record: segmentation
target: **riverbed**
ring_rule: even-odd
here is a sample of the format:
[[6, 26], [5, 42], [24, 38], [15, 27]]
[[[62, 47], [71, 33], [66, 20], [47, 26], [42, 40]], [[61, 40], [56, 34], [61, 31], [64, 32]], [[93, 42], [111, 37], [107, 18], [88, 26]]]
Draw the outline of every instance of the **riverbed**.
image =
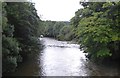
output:
[[50, 38], [44, 37], [46, 38], [40, 38], [40, 40], [43, 46], [44, 46], [42, 50], [39, 52], [35, 54], [29, 59], [21, 65], [20, 65], [15, 73], [14, 73], [10, 75], [19, 76], [117, 76], [119, 75], [118, 71], [118, 67], [116, 66], [103, 66], [97, 65], [92, 62], [85, 57], [86, 54], [80, 49], [78, 48], [81, 47], [77, 44], [67, 41], [59, 41], [52, 38]]

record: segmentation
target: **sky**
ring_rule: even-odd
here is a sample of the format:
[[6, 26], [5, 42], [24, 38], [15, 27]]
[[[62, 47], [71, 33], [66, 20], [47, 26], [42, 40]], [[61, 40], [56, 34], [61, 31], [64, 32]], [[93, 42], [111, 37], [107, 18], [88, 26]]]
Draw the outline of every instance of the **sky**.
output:
[[37, 10], [37, 12], [41, 19], [44, 20], [59, 21], [70, 21], [70, 19], [74, 16], [76, 11], [82, 7], [81, 5], [80, 7], [79, 1], [81, 0], [33, 0], [31, 1], [35, 3], [35, 7]]

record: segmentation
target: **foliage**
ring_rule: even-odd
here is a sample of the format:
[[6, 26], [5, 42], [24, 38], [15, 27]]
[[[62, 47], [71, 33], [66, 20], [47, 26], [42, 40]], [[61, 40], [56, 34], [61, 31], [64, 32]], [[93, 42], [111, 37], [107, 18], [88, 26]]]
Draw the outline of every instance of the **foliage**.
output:
[[69, 30], [72, 28], [68, 25], [70, 25], [69, 22], [65, 21], [42, 21], [44, 22], [43, 26], [44, 24], [44, 34], [43, 35], [48, 37], [52, 37], [57, 39], [60, 40], [71, 40], [71, 38], [70, 38], [72, 34], [73, 33]]
[[106, 58], [119, 59], [120, 59], [120, 14], [119, 10], [120, 6], [120, 2], [83, 2], [79, 3], [84, 7], [75, 12], [75, 16], [73, 18], [72, 17], [70, 22], [64, 21], [41, 21], [37, 14], [34, 3], [26, 2], [7, 2], [2, 4], [2, 26], [3, 30], [2, 35], [2, 58], [3, 64], [2, 62], [3, 69], [3, 73], [6, 72], [11, 72], [15, 71], [15, 70], [18, 65], [18, 63], [22, 62], [26, 57], [34, 51], [35, 52], [39, 50], [39, 48], [40, 50], [38, 37], [42, 34], [45, 36], [51, 37], [55, 38], [59, 40], [73, 40], [73, 39], [77, 40], [80, 44], [80, 48], [84, 50], [84, 52], [87, 52], [90, 57], [91, 58], [97, 60], [95, 59], [99, 59], [101, 60]]
[[[120, 56], [118, 56], [120, 53], [119, 54], [120, 48], [119, 50], [120, 38], [120, 27], [119, 25], [120, 23], [118, 19], [120, 18], [119, 15], [118, 9], [120, 6], [120, 2], [90, 2], [82, 2], [81, 5], [83, 5], [84, 8], [81, 9], [77, 11], [75, 16], [71, 19], [71, 24], [72, 24], [76, 39], [77, 39], [81, 46], [81, 50], [82, 49], [89, 54], [91, 58], [95, 59], [99, 59], [108, 57], [115, 58], [119, 58]], [[112, 46], [113, 45], [115, 46]]]
[[59, 33], [58, 38], [60, 40], [71, 40], [72, 38], [71, 39], [72, 34], [71, 30], [72, 30], [71, 26], [65, 26], [61, 28]]
[[2, 35], [2, 57], [3, 65], [2, 63], [3, 69], [3, 73], [7, 72], [11, 72], [15, 71], [15, 70], [18, 65], [18, 63], [23, 61], [30, 53], [34, 51], [35, 52], [39, 50], [39, 46], [38, 45], [39, 41], [38, 38], [40, 35], [41, 30], [39, 30], [41, 25], [41, 21], [37, 14], [37, 12], [35, 8], [34, 3], [26, 2], [5, 2], [7, 3], [3, 3], [2, 8], [3, 8], [2, 13], [2, 26], [3, 30]]
[[8, 19], [7, 21], [6, 12], [6, 10], [4, 8], [6, 4], [4, 2], [3, 5], [2, 8], [3, 6], [2, 21], [3, 21], [2, 24], [3, 31], [2, 38], [2, 60], [3, 58], [2, 63], [3, 63], [2, 68], [3, 66], [3, 72], [9, 72], [14, 71], [17, 66], [17, 62], [21, 62], [19, 60], [23, 59], [22, 58], [18, 60], [17, 58], [22, 56], [19, 55], [20, 48], [18, 42], [14, 37], [13, 39], [14, 26], [7, 23]]

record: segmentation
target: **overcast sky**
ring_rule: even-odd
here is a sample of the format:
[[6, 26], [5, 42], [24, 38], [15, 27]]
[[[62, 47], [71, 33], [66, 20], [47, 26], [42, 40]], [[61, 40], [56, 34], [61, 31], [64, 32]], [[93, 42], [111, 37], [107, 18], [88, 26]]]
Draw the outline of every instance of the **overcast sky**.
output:
[[60, 21], [69, 21], [74, 15], [76, 11], [80, 8], [81, 8], [80, 4], [79, 3], [80, 0], [33, 0], [31, 1], [35, 3], [35, 6], [37, 10], [39, 17], [41, 14], [41, 19], [44, 20]]

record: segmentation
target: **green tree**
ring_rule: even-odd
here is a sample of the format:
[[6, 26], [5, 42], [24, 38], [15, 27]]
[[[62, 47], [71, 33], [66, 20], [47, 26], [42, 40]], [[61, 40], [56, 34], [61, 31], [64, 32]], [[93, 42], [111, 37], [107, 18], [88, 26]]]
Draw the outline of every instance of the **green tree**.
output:
[[22, 47], [22, 51], [20, 51], [20, 54], [23, 56], [21, 57], [25, 57], [35, 49], [40, 48], [37, 45], [37, 44], [39, 41], [38, 42], [38, 38], [40, 35], [39, 31], [40, 32], [38, 29], [41, 27], [39, 27], [40, 23], [40, 19], [37, 14], [36, 10], [33, 3], [27, 2], [20, 2], [22, 3], [14, 2], [10, 2], [10, 3], [8, 2], [6, 7], [7, 13], [8, 23], [14, 25], [14, 31], [15, 29], [14, 33], [15, 39], [16, 37], [18, 41], [19, 41], [21, 49]]
[[[66, 37], [64, 36], [63, 35], [62, 33], [64, 26], [68, 26], [69, 28], [69, 22], [65, 21], [43, 21], [44, 30], [43, 28], [44, 32], [44, 36], [51, 37], [61, 40], [63, 40], [67, 38], [61, 38], [63, 37], [61, 36]], [[68, 31], [70, 30], [65, 30]], [[65, 34], [67, 34], [66, 32]]]
[[106, 57], [109, 58], [116, 58], [116, 59], [120, 58], [119, 54], [120, 49], [119, 45], [120, 41], [120, 28], [119, 23], [120, 23], [118, 19], [120, 18], [119, 16], [119, 12], [118, 8], [120, 7], [120, 2], [82, 2], [81, 5], [83, 5], [84, 8], [81, 9], [77, 11], [75, 16], [71, 19], [71, 24], [73, 27], [73, 31], [74, 29], [75, 36], [80, 44], [82, 49], [89, 54], [91, 58], [96, 59], [105, 59]]
[[41, 32], [40, 28], [42, 24], [40, 23], [42, 22], [39, 17], [38, 18], [37, 12], [35, 8], [34, 3], [26, 2], [5, 2], [7, 3], [3, 3], [2, 8], [3, 8], [2, 13], [2, 26], [3, 30], [2, 35], [2, 57], [3, 65], [2, 63], [3, 69], [3, 73], [10, 72], [16, 71], [15, 70], [18, 65], [18, 63], [23, 61], [26, 57], [27, 56], [33, 52], [39, 51], [40, 48], [38, 44], [39, 42], [39, 41], [38, 37], [40, 36]]
[[73, 35], [72, 31], [70, 30], [72, 30], [71, 26], [65, 26], [61, 28], [59, 33], [58, 38], [60, 40], [72, 40], [71, 36]]
[[17, 66], [17, 63], [20, 62], [21, 62], [22, 58], [19, 54], [20, 48], [18, 42], [14, 37], [13, 39], [14, 26], [7, 23], [8, 21], [6, 15], [6, 10], [5, 9], [6, 3], [3, 3], [2, 10], [2, 26], [3, 30], [2, 35], [2, 69], [3, 67], [2, 71], [5, 72], [9, 72], [14, 71]]

